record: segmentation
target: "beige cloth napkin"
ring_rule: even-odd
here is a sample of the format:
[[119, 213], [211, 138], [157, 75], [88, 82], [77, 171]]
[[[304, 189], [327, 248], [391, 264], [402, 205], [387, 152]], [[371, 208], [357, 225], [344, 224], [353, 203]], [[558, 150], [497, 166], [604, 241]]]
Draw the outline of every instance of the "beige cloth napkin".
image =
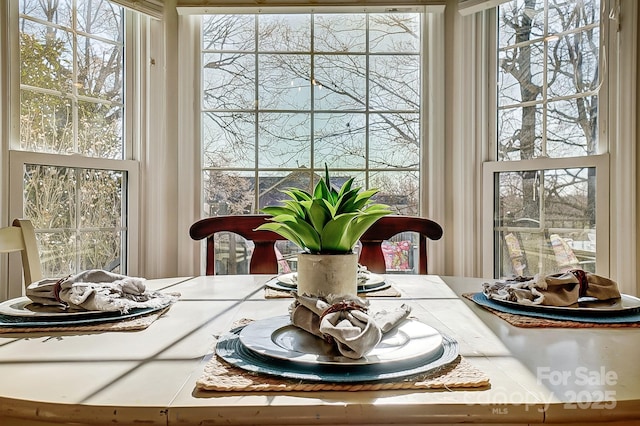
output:
[[101, 270], [88, 270], [62, 279], [46, 278], [29, 285], [25, 293], [33, 302], [45, 305], [61, 305], [74, 309], [96, 311], [119, 311], [126, 314], [131, 308], [158, 308], [166, 306], [177, 301], [179, 295], [172, 293], [160, 293], [146, 290], [144, 278], [130, 277]]
[[411, 308], [404, 304], [391, 312], [381, 311], [372, 316], [368, 312], [368, 302], [358, 297], [347, 298], [343, 296], [328, 301], [318, 298], [294, 294], [295, 299], [290, 308], [290, 316], [292, 324], [306, 331], [326, 340], [333, 341], [341, 355], [354, 359], [360, 358], [376, 347], [384, 334], [392, 329], [409, 315]]
[[539, 277], [517, 277], [511, 280], [499, 281], [492, 284], [488, 283], [483, 283], [483, 293], [490, 299], [502, 300], [532, 305], [563, 306], [567, 307], [576, 306], [580, 297], [590, 297], [600, 300], [616, 299], [621, 297], [616, 282], [607, 278], [577, 269], [568, 272]]

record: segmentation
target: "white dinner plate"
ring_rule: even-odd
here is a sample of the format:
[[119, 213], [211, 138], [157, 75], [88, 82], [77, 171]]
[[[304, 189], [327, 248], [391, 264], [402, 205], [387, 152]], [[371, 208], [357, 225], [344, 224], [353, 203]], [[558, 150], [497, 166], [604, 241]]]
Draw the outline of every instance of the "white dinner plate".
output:
[[[11, 316], [24, 317], [67, 317], [93, 315], [104, 315], [108, 313], [104, 311], [93, 311], [73, 309], [66, 309], [62, 306], [54, 306], [35, 303], [27, 297], [18, 297], [20, 298], [11, 299], [4, 302], [0, 303], [0, 314]], [[119, 314], [118, 311], [113, 314]]]
[[443, 336], [432, 327], [413, 319], [408, 319], [389, 332], [384, 335], [380, 343], [362, 358], [352, 359], [340, 355], [333, 346], [322, 339], [291, 324], [289, 316], [278, 316], [250, 323], [240, 331], [239, 336], [241, 344], [253, 352], [269, 357], [296, 363], [319, 365], [319, 364], [362, 365], [384, 364], [398, 362], [405, 362], [418, 357], [426, 359], [442, 351]]

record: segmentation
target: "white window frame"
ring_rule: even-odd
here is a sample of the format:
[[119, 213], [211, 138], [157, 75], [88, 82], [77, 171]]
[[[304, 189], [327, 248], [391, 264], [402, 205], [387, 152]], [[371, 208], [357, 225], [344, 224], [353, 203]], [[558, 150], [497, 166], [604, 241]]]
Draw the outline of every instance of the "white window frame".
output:
[[[640, 284], [635, 283], [638, 270], [636, 259], [637, 216], [636, 212], [636, 155], [635, 140], [636, 106], [637, 34], [638, 2], [622, 0], [601, 0], [609, 12], [602, 15], [602, 39], [606, 41], [605, 49], [601, 51], [601, 62], [606, 60], [606, 78], [610, 85], [604, 85], [600, 95], [599, 155], [578, 158], [554, 159], [542, 158], [517, 162], [508, 161], [496, 162], [496, 126], [487, 125], [487, 153], [482, 172], [483, 201], [482, 206], [483, 217], [482, 238], [483, 261], [482, 276], [493, 279], [494, 267], [493, 249], [494, 229], [494, 173], [504, 171], [588, 167], [596, 167], [596, 191], [598, 199], [596, 208], [597, 248], [596, 273], [608, 276], [617, 281], [622, 293], [639, 294]], [[489, 113], [489, 122], [494, 124], [496, 117], [495, 88], [495, 83], [490, 83], [489, 94], [483, 101]], [[484, 12], [484, 24], [490, 33], [496, 26], [496, 9]], [[493, 57], [487, 64], [490, 77], [488, 82], [496, 82], [497, 72], [495, 62], [496, 48], [488, 51]], [[494, 33], [485, 40], [489, 46], [496, 46]]]
[[[6, 26], [9, 37], [1, 40], [10, 55], [9, 65], [3, 62], [3, 71], [9, 74], [11, 78], [6, 78], [8, 97], [9, 113], [3, 118], [8, 125], [0, 129], [9, 144], [1, 146], [3, 153], [8, 153], [3, 166], [8, 163], [8, 174], [2, 174], [3, 188], [7, 188], [8, 198], [0, 201], [7, 204], [8, 217], [2, 217], [3, 221], [23, 216], [23, 175], [25, 165], [48, 165], [60, 167], [97, 169], [120, 171], [125, 173], [123, 192], [124, 204], [125, 209], [122, 213], [126, 224], [126, 245], [123, 250], [126, 258], [121, 260], [125, 266], [124, 273], [137, 274], [139, 267], [139, 198], [140, 168], [139, 159], [141, 109], [140, 88], [140, 28], [145, 26], [140, 22], [147, 19], [129, 10], [125, 10], [125, 68], [124, 73], [125, 89], [124, 98], [125, 110], [123, 130], [125, 159], [102, 159], [75, 154], [67, 155], [24, 151], [19, 149], [20, 143], [20, 91], [18, 1], [11, 1], [0, 18]], [[6, 268], [9, 283], [20, 283], [22, 271], [20, 262], [11, 262]], [[10, 298], [22, 295], [23, 290], [15, 286], [4, 288], [0, 286], [0, 298]]]
[[[199, 142], [191, 144], [182, 144], [179, 148], [179, 163], [179, 187], [196, 189], [193, 194], [195, 204], [183, 205], [178, 214], [179, 227], [188, 229], [190, 224], [201, 218], [202, 204], [201, 178], [200, 127], [199, 103], [200, 95], [200, 42], [199, 19], [191, 15], [211, 13], [265, 13], [280, 12], [284, 13], [335, 12], [355, 13], [385, 11], [386, 7], [292, 7], [287, 8], [267, 7], [262, 8], [204, 7], [178, 7], [180, 33], [179, 40], [183, 47], [190, 45], [191, 49], [181, 49], [179, 53], [180, 78], [179, 103], [181, 111], [193, 111], [193, 115], [179, 121], [179, 139]], [[444, 32], [445, 10], [444, 6], [407, 7], [408, 10], [424, 13], [423, 26], [423, 51], [421, 55], [423, 63], [423, 85], [422, 130], [423, 146], [421, 152], [421, 181], [420, 208], [422, 215], [443, 224], [445, 217], [445, 203], [440, 201], [445, 195], [444, 162], [445, 148], [443, 140], [444, 130], [443, 114], [445, 101], [444, 87], [433, 83], [433, 78], [444, 78]], [[178, 273], [186, 273], [194, 270], [203, 272], [203, 247], [179, 241], [179, 265], [189, 265], [190, 269], [181, 266]], [[443, 241], [434, 242], [428, 241], [429, 273], [444, 274], [445, 262], [445, 252], [442, 248]]]

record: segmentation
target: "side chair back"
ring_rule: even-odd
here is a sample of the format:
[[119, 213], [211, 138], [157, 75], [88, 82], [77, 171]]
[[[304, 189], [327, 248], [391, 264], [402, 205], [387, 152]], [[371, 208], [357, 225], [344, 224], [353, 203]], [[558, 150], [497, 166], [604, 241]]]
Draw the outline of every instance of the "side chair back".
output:
[[195, 240], [206, 239], [206, 275], [215, 275], [215, 234], [221, 232], [231, 232], [253, 242], [255, 247], [250, 260], [249, 273], [254, 274], [273, 274], [278, 273], [278, 260], [276, 255], [275, 246], [276, 241], [285, 240], [285, 238], [273, 232], [261, 230], [255, 231], [258, 226], [264, 223], [269, 215], [231, 215], [227, 216], [216, 216], [203, 219], [196, 222], [190, 227], [190, 237]]
[[[230, 215], [205, 218], [194, 223], [190, 228], [190, 237], [194, 240], [206, 239], [206, 275], [215, 275], [215, 234], [222, 232], [231, 232], [253, 242], [255, 246], [249, 265], [249, 274], [278, 274], [278, 261], [275, 245], [276, 241], [282, 241], [286, 239], [275, 232], [254, 230], [268, 219], [269, 215]], [[442, 237], [443, 231], [440, 225], [430, 219], [408, 216], [390, 215], [379, 219], [363, 236], [360, 241], [362, 245], [359, 262], [375, 273], [386, 273], [385, 261], [382, 249], [382, 243], [397, 234], [403, 232], [415, 232], [419, 234], [419, 249], [418, 270], [420, 274], [427, 274], [427, 239], [437, 240]]]
[[42, 272], [41, 265], [34, 227], [29, 219], [15, 219], [10, 227], [0, 228], [0, 253], [4, 253], [21, 252], [22, 260], [22, 265], [25, 287], [35, 281], [42, 279]]
[[437, 240], [441, 238], [443, 234], [443, 229], [439, 224], [429, 219], [419, 217], [396, 215], [390, 215], [383, 217], [374, 223], [364, 234], [360, 240], [362, 246], [359, 262], [372, 272], [377, 273], [386, 273], [386, 266], [382, 246], [383, 241], [388, 240], [399, 233], [406, 232], [415, 232], [419, 234], [418, 258], [418, 274], [427, 274], [427, 240]]

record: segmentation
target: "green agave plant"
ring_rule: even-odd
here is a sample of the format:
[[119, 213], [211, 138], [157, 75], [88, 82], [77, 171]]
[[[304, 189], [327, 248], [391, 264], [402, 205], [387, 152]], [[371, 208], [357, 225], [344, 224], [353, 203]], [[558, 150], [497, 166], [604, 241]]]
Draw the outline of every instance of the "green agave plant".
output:
[[313, 195], [301, 189], [292, 188], [282, 191], [291, 198], [284, 201], [282, 206], [271, 206], [263, 208], [261, 212], [272, 216], [269, 222], [259, 226], [256, 230], [267, 230], [275, 232], [294, 243], [309, 253], [318, 254], [338, 254], [351, 253], [360, 238], [369, 227], [380, 218], [392, 213], [386, 205], [373, 203], [370, 198], [377, 193], [378, 189], [362, 191], [360, 187], [352, 188], [353, 178], [351, 178], [337, 191], [331, 187], [328, 169], [325, 165], [325, 177], [319, 181], [314, 190]]

